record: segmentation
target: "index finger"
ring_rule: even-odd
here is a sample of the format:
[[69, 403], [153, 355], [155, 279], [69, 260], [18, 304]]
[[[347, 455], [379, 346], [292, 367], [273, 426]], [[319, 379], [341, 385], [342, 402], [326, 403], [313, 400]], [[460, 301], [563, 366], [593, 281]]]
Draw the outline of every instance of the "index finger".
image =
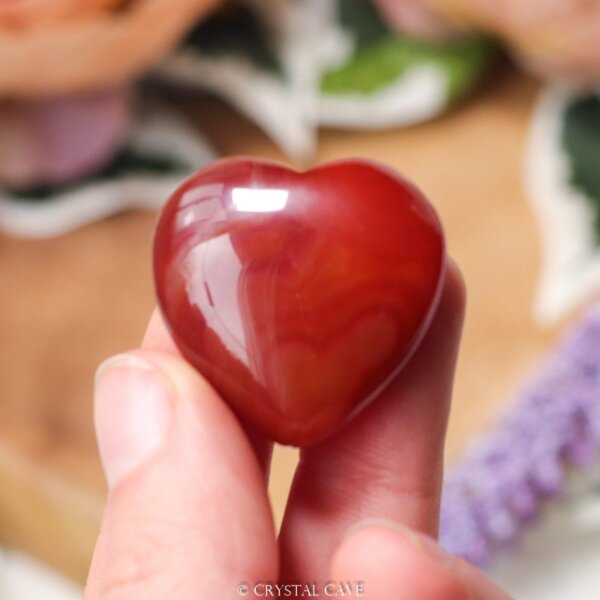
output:
[[321, 444], [303, 451], [291, 491], [280, 537], [283, 579], [287, 581], [312, 581], [325, 578], [332, 554], [349, 526], [364, 518], [380, 518], [394, 520], [433, 536], [437, 534], [444, 445], [454, 372], [464, 313], [465, 293], [461, 275], [456, 267], [450, 262], [439, 306], [430, 328], [418, 350], [396, 379], [377, 400], [338, 434]]

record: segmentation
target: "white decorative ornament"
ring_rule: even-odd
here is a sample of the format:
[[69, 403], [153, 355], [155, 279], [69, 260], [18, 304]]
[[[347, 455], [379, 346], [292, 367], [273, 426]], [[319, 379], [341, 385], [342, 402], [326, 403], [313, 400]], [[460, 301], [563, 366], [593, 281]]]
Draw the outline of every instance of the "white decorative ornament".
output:
[[600, 598], [600, 557], [598, 552], [600, 536], [600, 463], [593, 467], [573, 474], [565, 491], [559, 502], [549, 504], [537, 524], [527, 529], [523, 536], [518, 551], [508, 552], [495, 562], [491, 575], [506, 591], [519, 600], [577, 600]]
[[293, 93], [293, 88], [275, 74], [256, 68], [252, 63], [238, 56], [230, 56], [210, 57], [201, 55], [192, 49], [182, 48], [169, 58], [156, 70], [155, 75], [163, 82], [205, 89], [224, 98], [255, 122], [289, 155], [296, 158], [305, 158], [313, 153], [315, 145], [313, 125], [308, 118], [305, 109], [305, 99], [300, 95]]
[[0, 599], [5, 600], [79, 600], [82, 596], [82, 590], [58, 573], [43, 565], [27, 555], [14, 551], [3, 552], [0, 548]]
[[448, 86], [447, 75], [435, 65], [424, 65], [411, 68], [400, 78], [390, 85], [370, 94], [359, 93], [342, 95], [322, 94], [319, 104], [319, 121], [322, 125], [334, 127], [352, 127], [356, 129], [375, 129], [416, 124], [438, 115], [448, 106]]
[[133, 126], [126, 147], [140, 154], [157, 154], [179, 162], [186, 167], [182, 172], [168, 174], [158, 173], [125, 173], [113, 178], [104, 180], [90, 179], [57, 192], [46, 199], [40, 200], [14, 197], [0, 189], [0, 228], [18, 236], [32, 238], [44, 238], [58, 236], [100, 219], [131, 209], [158, 209], [182, 181], [183, 177], [214, 159], [216, 154], [186, 120], [164, 107], [154, 106], [147, 109]]
[[534, 310], [535, 319], [545, 325], [551, 325], [587, 301], [591, 300], [600, 290], [600, 248], [597, 243], [593, 226], [594, 214], [584, 193], [570, 184], [571, 169], [568, 157], [560, 144], [565, 110], [582, 92], [555, 83], [545, 88], [541, 94], [533, 117], [526, 157], [525, 180], [529, 198], [539, 224], [543, 250], [543, 263]]

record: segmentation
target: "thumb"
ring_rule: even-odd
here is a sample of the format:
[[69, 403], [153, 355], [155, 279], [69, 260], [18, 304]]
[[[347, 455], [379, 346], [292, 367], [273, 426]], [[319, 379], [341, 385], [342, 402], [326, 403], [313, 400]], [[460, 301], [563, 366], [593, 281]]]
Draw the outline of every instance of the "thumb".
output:
[[465, 561], [447, 554], [430, 538], [391, 521], [383, 520], [370, 520], [353, 527], [338, 548], [332, 560], [331, 571], [332, 581], [351, 582], [355, 586], [360, 586], [363, 599], [371, 600], [510, 600], [510, 596], [501, 590], [482, 573]]
[[111, 600], [164, 599], [172, 595], [181, 600], [196, 598], [234, 598], [241, 581], [274, 580], [276, 572], [276, 542], [262, 472], [250, 445], [235, 417], [207, 383], [182, 359], [173, 353], [150, 350], [139, 350], [109, 359], [98, 371], [95, 395], [95, 420], [101, 457], [110, 489], [102, 526], [92, 563], [85, 597], [89, 600]]

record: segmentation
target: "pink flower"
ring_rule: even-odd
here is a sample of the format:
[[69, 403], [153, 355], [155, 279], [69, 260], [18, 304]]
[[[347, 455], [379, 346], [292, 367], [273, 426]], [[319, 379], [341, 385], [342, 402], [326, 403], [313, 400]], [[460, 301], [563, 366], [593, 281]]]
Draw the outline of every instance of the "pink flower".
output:
[[16, 190], [38, 186], [59, 186], [81, 178], [100, 168], [110, 161], [122, 143], [128, 128], [129, 104], [127, 92], [119, 89], [88, 93], [66, 97], [38, 100], [0, 101], [0, 183]]

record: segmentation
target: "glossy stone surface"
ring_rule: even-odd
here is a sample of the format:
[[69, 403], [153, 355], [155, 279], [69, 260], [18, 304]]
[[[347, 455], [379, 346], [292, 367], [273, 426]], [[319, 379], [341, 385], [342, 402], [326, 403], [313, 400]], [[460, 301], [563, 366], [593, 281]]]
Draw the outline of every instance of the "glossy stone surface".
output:
[[222, 159], [191, 177], [173, 195], [164, 209], [155, 234], [154, 267], [159, 304], [179, 350], [213, 385], [239, 416], [281, 443], [305, 446], [322, 440], [375, 397], [396, 374], [420, 340], [432, 315], [442, 283], [445, 263], [443, 231], [432, 208], [415, 187], [385, 167], [364, 160], [348, 160], [327, 164], [305, 173], [294, 172], [281, 165], [244, 158]]

